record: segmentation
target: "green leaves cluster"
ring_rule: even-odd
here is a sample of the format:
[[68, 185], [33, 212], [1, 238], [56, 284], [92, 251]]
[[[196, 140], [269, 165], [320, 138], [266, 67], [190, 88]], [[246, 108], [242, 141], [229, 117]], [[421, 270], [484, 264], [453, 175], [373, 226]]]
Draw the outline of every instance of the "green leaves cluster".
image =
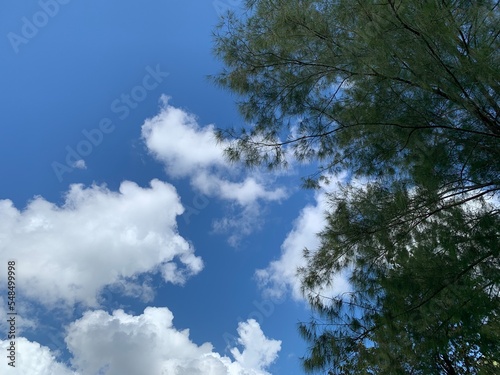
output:
[[[301, 327], [301, 334], [312, 343], [311, 356], [304, 361], [306, 369], [331, 368], [333, 373], [433, 374], [438, 373], [455, 374], [497, 373], [491, 364], [498, 358], [498, 327], [499, 235], [500, 221], [497, 212], [488, 203], [476, 201], [478, 207], [442, 206], [442, 202], [429, 200], [416, 207], [414, 200], [418, 193], [408, 194], [403, 190], [392, 191], [373, 182], [362, 191], [348, 189], [344, 194], [332, 197], [337, 207], [328, 215], [328, 226], [322, 234], [322, 247], [310, 259], [307, 269], [303, 270], [305, 290], [312, 289], [328, 280], [331, 273], [352, 266], [351, 282], [354, 293], [333, 298], [331, 304], [325, 304], [321, 298], [311, 298], [311, 303], [319, 316]], [[329, 356], [322, 354], [326, 350]]]
[[[353, 181], [367, 181], [361, 186], [352, 183], [331, 196], [332, 209], [328, 214], [328, 225], [321, 234], [322, 246], [307, 253], [308, 266], [301, 271], [304, 291], [316, 313], [311, 322], [300, 326], [300, 332], [311, 345], [310, 355], [304, 359], [305, 370], [323, 369], [330, 373], [415, 374], [492, 374], [500, 371], [499, 339], [500, 137], [500, 11], [498, 1], [480, 1], [255, 0], [247, 1], [247, 16], [243, 20], [229, 14], [217, 29], [215, 53], [224, 60], [226, 68], [214, 81], [240, 95], [239, 109], [251, 127], [234, 133], [219, 132], [220, 139], [229, 137], [234, 142], [226, 151], [230, 159], [273, 168], [285, 166], [291, 155], [299, 161], [320, 163], [318, 176], [307, 180], [308, 186], [316, 187], [319, 179], [347, 170]], [[334, 273], [349, 270], [352, 292], [341, 296], [316, 296], [310, 292], [330, 283]]]

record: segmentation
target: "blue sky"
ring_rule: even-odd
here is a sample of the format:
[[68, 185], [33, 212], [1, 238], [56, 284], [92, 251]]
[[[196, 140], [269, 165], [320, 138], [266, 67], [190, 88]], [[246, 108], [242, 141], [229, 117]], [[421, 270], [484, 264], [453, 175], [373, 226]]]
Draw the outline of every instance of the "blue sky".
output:
[[[241, 2], [233, 0], [72, 1], [68, 0], [3, 1], [0, 16], [0, 86], [2, 90], [0, 118], [0, 268], [0, 334], [2, 350], [8, 349], [6, 270], [8, 259], [16, 259], [16, 368], [12, 368], [3, 354], [0, 367], [5, 374], [89, 375], [100, 374], [175, 374], [252, 375], [301, 373], [299, 357], [306, 353], [306, 345], [298, 336], [296, 325], [310, 316], [300, 292], [294, 268], [303, 264], [300, 254], [304, 246], [315, 248], [327, 205], [323, 191], [301, 191], [299, 178], [308, 170], [297, 166], [286, 173], [271, 173], [228, 164], [213, 137], [213, 129], [244, 125], [236, 110], [235, 97], [210, 83], [206, 76], [219, 72], [222, 67], [212, 54], [212, 33], [221, 10], [237, 10]], [[340, 276], [333, 287], [340, 292], [348, 287]]]

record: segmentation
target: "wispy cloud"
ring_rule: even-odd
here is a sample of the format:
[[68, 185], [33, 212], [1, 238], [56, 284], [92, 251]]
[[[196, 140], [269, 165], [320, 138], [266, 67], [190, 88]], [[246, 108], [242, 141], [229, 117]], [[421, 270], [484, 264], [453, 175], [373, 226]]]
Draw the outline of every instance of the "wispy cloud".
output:
[[[298, 300], [303, 300], [304, 296], [301, 290], [301, 281], [297, 273], [297, 269], [308, 265], [302, 253], [306, 248], [313, 253], [320, 247], [320, 241], [318, 235], [325, 227], [326, 223], [326, 213], [330, 208], [328, 197], [328, 193], [333, 191], [337, 185], [337, 182], [346, 176], [339, 176], [338, 178], [334, 178], [330, 186], [323, 186], [323, 189], [317, 192], [315, 196], [315, 204], [305, 206], [301, 211], [298, 217], [294, 220], [293, 228], [288, 234], [281, 246], [281, 255], [279, 259], [273, 261], [264, 269], [257, 270], [255, 274], [257, 280], [265, 295], [274, 298], [283, 298], [285, 294], [290, 293], [293, 299]], [[331, 286], [324, 290], [325, 294], [334, 295], [349, 291], [350, 287], [346, 276], [342, 274], [334, 275]]]
[[82, 159], [78, 160], [73, 164], [74, 169], [75, 168], [80, 169], [87, 169], [86, 162]]

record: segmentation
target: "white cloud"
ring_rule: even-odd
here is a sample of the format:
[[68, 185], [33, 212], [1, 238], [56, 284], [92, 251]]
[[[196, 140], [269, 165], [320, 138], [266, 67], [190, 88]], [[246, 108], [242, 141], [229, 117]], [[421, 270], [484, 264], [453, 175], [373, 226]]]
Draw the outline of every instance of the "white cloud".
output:
[[[65, 339], [67, 348], [72, 353], [71, 367], [59, 361], [49, 348], [21, 337], [16, 340], [16, 368], [21, 374], [40, 375], [141, 375], [146, 374], [163, 375], [270, 375], [266, 370], [276, 359], [281, 348], [281, 341], [266, 338], [257, 322], [252, 319], [238, 324], [238, 343], [243, 349], [231, 348], [232, 359], [213, 351], [213, 347], [209, 342], [199, 346], [190, 340], [188, 328], [179, 332], [173, 325], [173, 315], [168, 308], [147, 307], [140, 316], [129, 315], [122, 310], [117, 310], [110, 314], [101, 310], [87, 311], [82, 318], [68, 325]], [[0, 347], [3, 353], [7, 353], [10, 343], [0, 340]], [[0, 362], [0, 370], [7, 373], [8, 364], [6, 360]]]
[[231, 349], [231, 353], [237, 362], [239, 362], [245, 369], [257, 369], [261, 370], [276, 360], [277, 354], [281, 348], [281, 341], [273, 340], [268, 340], [264, 335], [258, 323], [254, 319], [250, 319], [245, 323], [240, 323], [238, 329], [239, 338], [237, 342], [245, 348], [242, 352], [237, 348]]
[[[16, 333], [20, 334], [26, 330], [33, 329], [37, 327], [38, 322], [36, 318], [30, 316], [31, 308], [30, 304], [25, 301], [21, 304], [17, 304], [16, 309], [18, 315], [16, 317]], [[10, 317], [8, 314], [8, 296], [6, 290], [0, 298], [0, 332], [8, 332], [10, 327], [8, 320]], [[0, 278], [0, 282], [4, 285], [6, 285], [6, 275], [5, 277]]]
[[149, 150], [156, 158], [164, 163], [168, 174], [175, 177], [184, 177], [194, 175], [200, 170], [216, 166], [225, 166], [225, 162], [223, 154], [223, 148], [217, 145], [214, 135], [214, 128], [212, 124], [202, 128], [198, 125], [195, 116], [181, 109], [168, 105], [168, 97], [162, 96], [163, 105], [160, 113], [151, 119], [147, 119], [142, 127], [142, 136]]
[[241, 207], [247, 208], [253, 206], [249, 211], [256, 212], [255, 216], [246, 218], [254, 223], [253, 228], [257, 227], [256, 223], [259, 219], [259, 212], [260, 202], [267, 201], [280, 201], [288, 196], [285, 189], [280, 187], [276, 188], [271, 186], [272, 177], [268, 174], [263, 174], [256, 171], [250, 176], [242, 177], [242, 173], [239, 167], [226, 161], [223, 153], [226, 143], [217, 144], [214, 133], [214, 125], [209, 125], [202, 127], [198, 124], [194, 115], [168, 104], [168, 97], [163, 96], [161, 109], [158, 115], [145, 121], [142, 127], [142, 137], [150, 153], [165, 165], [165, 172], [172, 177], [184, 177], [189, 178], [191, 185], [199, 192], [209, 197], [215, 197], [230, 202], [235, 202]]
[[15, 208], [10, 200], [0, 200], [0, 262], [5, 265], [8, 258], [16, 257], [20, 292], [48, 306], [62, 302], [70, 305], [79, 301], [89, 305], [96, 305], [96, 297], [104, 286], [122, 282], [129, 294], [149, 293], [147, 286], [133, 286], [135, 278], [140, 274], [150, 272], [161, 272], [165, 280], [175, 283], [184, 283], [189, 276], [200, 272], [203, 267], [202, 260], [194, 255], [194, 248], [177, 233], [176, 217], [184, 211], [174, 186], [154, 179], [148, 188], [142, 188], [132, 182], [124, 181], [116, 193], [104, 187], [94, 186], [86, 188], [81, 185], [72, 185], [66, 195], [64, 205], [58, 206], [38, 196], [21, 211]]
[[[155, 295], [154, 288], [150, 284], [150, 278], [140, 283], [133, 279], [131, 280], [121, 280], [113, 284], [110, 289], [111, 292], [119, 293], [123, 296], [129, 296], [127, 297], [137, 298], [146, 303], [154, 300]], [[166, 263], [164, 269], [169, 267]]]
[[[173, 325], [173, 315], [167, 308], [147, 307], [142, 315], [135, 316], [127, 314], [122, 310], [117, 310], [110, 314], [101, 310], [87, 311], [82, 318], [68, 325], [65, 339], [67, 348], [72, 354], [71, 367], [58, 361], [48, 348], [22, 338], [17, 338], [16, 349], [16, 367], [22, 374], [39, 375], [141, 375], [145, 374], [164, 375], [269, 375], [266, 370], [276, 359], [281, 347], [281, 341], [266, 338], [257, 322], [251, 319], [246, 322], [241, 322], [238, 327], [238, 343], [243, 349], [231, 348], [233, 359], [213, 351], [213, 347], [209, 342], [198, 346], [189, 339], [189, 330], [178, 331]], [[0, 341], [1, 350], [5, 353], [10, 344], [6, 341]], [[0, 362], [0, 369], [6, 371], [8, 365], [5, 360]]]
[[263, 184], [259, 182], [253, 177], [248, 177], [242, 182], [230, 182], [210, 174], [205, 171], [202, 171], [194, 176], [192, 180], [194, 186], [196, 186], [203, 194], [211, 196], [218, 196], [223, 199], [235, 201], [242, 206], [247, 206], [253, 203], [258, 199], [273, 201], [278, 201], [286, 197], [286, 191], [282, 188], [277, 188], [273, 190], [266, 190]]
[[258, 222], [262, 221], [261, 212], [261, 202], [270, 201], [280, 201], [288, 196], [284, 188], [271, 186], [272, 177], [268, 174], [264, 174], [254, 171], [252, 175], [243, 177], [239, 167], [228, 162], [223, 155], [223, 150], [228, 143], [218, 144], [215, 138], [213, 124], [202, 127], [198, 124], [194, 115], [168, 104], [169, 97], [161, 96], [162, 106], [159, 115], [145, 121], [142, 127], [142, 137], [150, 153], [158, 160], [164, 164], [166, 173], [172, 177], [187, 177], [194, 189], [208, 197], [215, 197], [230, 202], [235, 202], [245, 210], [245, 221], [237, 220], [235, 215], [214, 222], [214, 230], [219, 231], [224, 229], [232, 233], [228, 241], [232, 246], [236, 246], [240, 239], [259, 227]]
[[53, 353], [51, 353], [50, 349], [35, 342], [29, 342], [26, 338], [20, 337], [16, 339], [15, 350], [16, 354], [13, 363], [15, 367], [9, 366], [10, 359], [6, 357], [10, 351], [10, 341], [6, 340], [4, 341], [0, 340], [0, 349], [3, 354], [0, 364], [1, 373], [10, 374], [49, 375], [80, 375], [67, 368], [65, 364], [58, 362]]
[[262, 227], [263, 221], [258, 219], [261, 214], [261, 209], [257, 204], [244, 207], [243, 211], [237, 212], [233, 209], [230, 215], [223, 218], [214, 220], [213, 225], [213, 229], [215, 233], [229, 233], [228, 242], [231, 246], [236, 247], [244, 237], [252, 233], [253, 231], [258, 230]]
[[75, 168], [82, 169], [87, 169], [87, 167], [85, 161], [82, 159], [78, 160], [73, 164], [74, 169]]
[[189, 330], [177, 331], [173, 325], [173, 314], [166, 308], [147, 307], [142, 315], [134, 316], [127, 314], [121, 310], [117, 310], [111, 315], [103, 311], [88, 312], [80, 319], [70, 325], [67, 332], [66, 340], [69, 350], [73, 353], [72, 365], [83, 375], [93, 375], [104, 369], [108, 370], [102, 374], [111, 375], [131, 375], [154, 374], [191, 375], [262, 375], [267, 374], [265, 370], [276, 358], [281, 345], [280, 341], [267, 339], [262, 332], [258, 323], [252, 320], [240, 324], [238, 328], [239, 338], [238, 342], [244, 347], [242, 352], [234, 348], [230, 351], [234, 357], [234, 361], [213, 351], [211, 343], [205, 343], [199, 346], [189, 339]]
[[[265, 295], [274, 298], [282, 298], [287, 292], [291, 292], [292, 297], [296, 300], [302, 300], [304, 297], [301, 291], [301, 284], [300, 277], [297, 276], [297, 269], [306, 265], [306, 261], [303, 255], [303, 250], [306, 248], [313, 253], [317, 250], [320, 245], [320, 241], [317, 234], [323, 230], [326, 224], [325, 213], [330, 208], [326, 191], [324, 190], [316, 194], [316, 201], [315, 205], [308, 205], [302, 209], [298, 217], [294, 222], [293, 228], [288, 234], [281, 247], [282, 253], [279, 259], [271, 262], [266, 268], [257, 270], [255, 274], [257, 280]], [[335, 295], [351, 290], [345, 275], [339, 274], [335, 275], [331, 286], [321, 290], [324, 294]], [[340, 176], [339, 179], [343, 179], [346, 176]]]

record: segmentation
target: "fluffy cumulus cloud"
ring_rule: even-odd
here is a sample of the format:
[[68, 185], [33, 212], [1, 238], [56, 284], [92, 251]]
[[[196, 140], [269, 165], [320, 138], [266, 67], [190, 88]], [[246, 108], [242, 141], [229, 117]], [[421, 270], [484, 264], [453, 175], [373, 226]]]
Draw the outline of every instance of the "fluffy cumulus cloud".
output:
[[17, 260], [19, 277], [23, 280], [20, 291], [46, 305], [62, 302], [69, 305], [79, 302], [89, 305], [95, 305], [100, 291], [104, 286], [118, 284], [130, 295], [146, 294], [144, 299], [150, 299], [151, 289], [146, 285], [139, 285], [135, 280], [138, 275], [149, 272], [160, 272], [166, 281], [174, 283], [183, 283], [189, 276], [200, 272], [203, 267], [202, 259], [194, 255], [193, 247], [177, 233], [176, 217], [184, 211], [174, 186], [154, 179], [148, 188], [143, 188], [132, 182], [124, 181], [116, 193], [102, 186], [85, 187], [81, 185], [72, 185], [66, 195], [64, 203], [60, 207], [38, 196], [22, 210], [17, 209], [10, 200], [0, 200], [0, 260], [4, 263], [14, 255]]
[[[326, 224], [325, 213], [329, 208], [327, 193], [324, 190], [316, 194], [316, 203], [313, 205], [308, 205], [302, 209], [298, 217], [294, 222], [293, 228], [288, 234], [281, 247], [282, 253], [279, 259], [271, 262], [266, 268], [257, 270], [255, 275], [265, 295], [274, 298], [281, 298], [289, 291], [295, 300], [302, 300], [304, 297], [301, 291], [301, 284], [300, 279], [297, 275], [297, 269], [307, 265], [302, 251], [306, 248], [313, 252], [319, 247], [320, 243], [317, 234], [323, 230]], [[336, 295], [350, 290], [346, 275], [339, 274], [334, 276], [332, 286], [321, 290], [321, 294]]]
[[16, 374], [45, 375], [79, 375], [72, 371], [64, 364], [58, 361], [54, 354], [50, 350], [50, 349], [35, 342], [31, 342], [21, 337], [16, 339], [15, 349], [16, 353], [14, 358], [7, 358], [12, 348], [9, 340], [4, 341], [0, 340], [0, 350], [8, 355], [3, 356], [0, 366], [1, 372], [7, 374], [11, 373]]
[[239, 337], [237, 342], [244, 347], [244, 350], [240, 352], [238, 348], [231, 349], [231, 353], [237, 362], [246, 369], [257, 369], [262, 370], [262, 368], [273, 362], [277, 358], [277, 354], [281, 347], [281, 342], [276, 340], [270, 340], [265, 337], [258, 323], [254, 319], [250, 319], [245, 323], [240, 323], [238, 330]]
[[[188, 178], [193, 188], [198, 192], [208, 197], [215, 197], [230, 203], [236, 203], [236, 206], [230, 206], [230, 211], [225, 218], [214, 221], [214, 231], [231, 233], [228, 241], [232, 246], [236, 246], [242, 238], [258, 228], [261, 221], [261, 202], [280, 201], [288, 196], [286, 190], [281, 187], [273, 187], [270, 175], [253, 171], [252, 175], [243, 175], [241, 171], [237, 166], [226, 161], [224, 157], [223, 150], [227, 144], [218, 144], [215, 138], [213, 125], [200, 126], [194, 115], [168, 104], [169, 97], [163, 96], [161, 100], [162, 104], [159, 114], [152, 118], [145, 121], [142, 127], [142, 137], [150, 153], [158, 160], [164, 164], [166, 173], [170, 176], [176, 178]], [[244, 220], [239, 219], [238, 209], [245, 211]]]
[[203, 128], [199, 125], [194, 115], [168, 104], [168, 97], [163, 96], [161, 109], [158, 115], [145, 121], [142, 127], [142, 137], [149, 151], [155, 158], [163, 163], [167, 174], [172, 177], [184, 177], [189, 179], [192, 186], [199, 192], [210, 197], [216, 197], [229, 202], [236, 202], [240, 207], [258, 206], [258, 201], [279, 201], [286, 198], [287, 194], [284, 188], [271, 186], [268, 175], [255, 172], [250, 176], [242, 176], [238, 167], [225, 161], [223, 150], [227, 144], [217, 144], [214, 134], [214, 125], [208, 125]]
[[223, 154], [223, 148], [218, 145], [214, 137], [214, 128], [212, 124], [203, 128], [199, 126], [194, 115], [168, 104], [169, 97], [162, 96], [162, 109], [158, 115], [145, 121], [142, 127], [142, 136], [150, 152], [158, 159], [164, 162], [167, 173], [175, 177], [184, 177], [194, 175], [199, 171], [214, 167], [226, 166]]
[[[19, 340], [19, 349], [23, 354], [23, 358], [19, 360], [19, 370], [23, 373], [34, 375], [123, 375], [141, 375], [145, 374], [164, 375], [268, 375], [267, 369], [277, 357], [281, 347], [281, 341], [266, 338], [257, 322], [253, 320], [240, 323], [238, 329], [239, 338], [238, 342], [243, 349], [233, 348], [231, 352], [234, 358], [223, 356], [214, 351], [211, 343], [205, 343], [199, 346], [189, 339], [189, 330], [178, 331], [173, 325], [173, 314], [166, 308], [149, 307], [139, 316], [130, 315], [121, 310], [114, 311], [111, 315], [102, 310], [90, 311], [84, 314], [82, 318], [69, 325], [66, 334], [66, 345], [72, 355], [71, 366], [59, 363], [49, 349], [23, 339]], [[7, 350], [8, 342], [0, 342], [2, 348]], [[8, 367], [3, 360], [0, 367]]]

